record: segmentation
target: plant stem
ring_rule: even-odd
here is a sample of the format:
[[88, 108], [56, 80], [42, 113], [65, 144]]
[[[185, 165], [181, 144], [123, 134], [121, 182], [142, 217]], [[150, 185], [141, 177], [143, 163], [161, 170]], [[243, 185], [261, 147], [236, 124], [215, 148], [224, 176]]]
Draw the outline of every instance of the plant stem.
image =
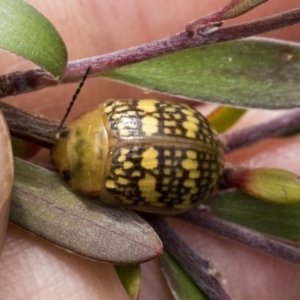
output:
[[176, 232], [163, 217], [151, 215], [143, 215], [147, 222], [153, 227], [160, 237], [164, 246], [167, 250], [176, 260], [210, 299], [223, 300], [231, 298], [223, 288], [220, 282], [222, 278], [220, 274], [210, 262], [202, 258], [191, 249], [188, 245]]
[[46, 148], [50, 148], [54, 145], [55, 139], [55, 135], [58, 129], [59, 122], [53, 120], [38, 116], [21, 109], [5, 103], [0, 101], [0, 108], [6, 119], [11, 135], [23, 139], [33, 142], [37, 143], [37, 144]]
[[222, 237], [227, 238], [236, 242], [239, 242], [254, 249], [262, 251], [271, 255], [277, 257], [284, 259], [290, 262], [300, 264], [300, 250], [294, 247], [285, 244], [263, 235], [263, 234], [250, 230], [233, 223], [230, 223], [208, 213], [200, 210], [193, 210], [175, 217], [180, 219], [193, 225], [199, 226]]
[[[81, 80], [89, 65], [92, 68], [90, 74], [98, 75], [101, 73], [123, 66], [147, 60], [159, 56], [194, 47], [197, 47], [222, 42], [243, 38], [286, 27], [300, 22], [300, 9], [296, 9], [284, 13], [272, 16], [267, 18], [220, 29], [205, 35], [195, 35], [191, 38], [188, 32], [184, 31], [174, 36], [139, 46], [115, 52], [108, 54], [75, 61], [69, 63], [66, 69], [62, 83], [66, 83], [75, 82]], [[35, 69], [22, 72], [16, 72], [4, 75], [0, 77], [0, 98], [29, 92], [60, 84], [56, 80], [47, 73], [39, 69]]]
[[300, 129], [300, 109], [295, 109], [284, 115], [267, 122], [249, 127], [229, 133], [219, 135], [225, 147], [225, 152], [229, 153], [241, 148], [246, 147], [268, 138], [275, 137], [284, 136], [292, 133]]

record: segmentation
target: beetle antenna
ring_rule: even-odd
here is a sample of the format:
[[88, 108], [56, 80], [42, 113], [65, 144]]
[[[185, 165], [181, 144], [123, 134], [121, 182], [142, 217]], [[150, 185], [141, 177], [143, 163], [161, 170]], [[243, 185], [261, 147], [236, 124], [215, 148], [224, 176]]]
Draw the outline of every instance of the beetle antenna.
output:
[[71, 110], [74, 104], [76, 99], [80, 92], [84, 84], [91, 69], [91, 66], [89, 66], [86, 71], [80, 83], [73, 96], [71, 101], [63, 118], [58, 128], [58, 132], [59, 132], [63, 125]]

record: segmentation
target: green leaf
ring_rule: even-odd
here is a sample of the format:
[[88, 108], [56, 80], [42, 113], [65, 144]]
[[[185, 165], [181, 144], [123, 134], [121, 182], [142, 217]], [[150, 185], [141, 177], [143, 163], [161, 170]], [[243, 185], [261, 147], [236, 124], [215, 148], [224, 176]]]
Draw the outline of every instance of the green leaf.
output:
[[164, 254], [160, 258], [160, 260], [163, 272], [166, 278], [172, 293], [175, 299], [181, 300], [182, 299], [191, 300], [195, 299], [200, 300], [206, 300], [208, 299], [189, 276], [185, 272], [180, 266], [172, 257], [172, 256], [165, 251], [164, 250]]
[[300, 204], [283, 205], [259, 200], [238, 190], [228, 190], [228, 191], [217, 194], [208, 201], [207, 204], [211, 209], [214, 214], [226, 220], [234, 222], [249, 228], [257, 230], [261, 232], [288, 239], [298, 242], [300, 242]]
[[208, 116], [208, 118], [207, 118], [213, 127], [218, 133], [222, 133], [224, 132], [239, 120], [242, 115], [246, 112], [246, 110], [232, 107], [219, 107]]
[[0, 0], [0, 48], [13, 53], [31, 61], [47, 71], [55, 77], [61, 79], [67, 62], [67, 51], [64, 42], [54, 27], [44, 16], [31, 6], [22, 0]]
[[250, 107], [273, 108], [287, 108], [300, 106], [300, 78], [299, 74], [300, 66], [300, 48], [298, 44], [286, 43], [263, 39], [235, 41], [223, 43], [197, 48], [185, 50], [121, 68], [103, 74], [113, 79], [122, 81], [145, 88], [192, 99], [215, 102], [227, 105]]
[[139, 296], [140, 288], [141, 284], [140, 267], [139, 265], [135, 265], [131, 266], [115, 266], [115, 269], [121, 282], [129, 296], [131, 300], [137, 300]]
[[130, 210], [108, 206], [100, 203], [100, 199], [80, 196], [73, 193], [59, 177], [56, 173], [50, 171], [19, 159], [15, 159], [15, 176], [10, 215], [10, 220], [16, 224], [37, 235], [55, 244], [86, 257], [116, 264], [137, 264], [151, 259], [158, 256], [162, 253], [162, 245], [159, 238], [150, 225]]

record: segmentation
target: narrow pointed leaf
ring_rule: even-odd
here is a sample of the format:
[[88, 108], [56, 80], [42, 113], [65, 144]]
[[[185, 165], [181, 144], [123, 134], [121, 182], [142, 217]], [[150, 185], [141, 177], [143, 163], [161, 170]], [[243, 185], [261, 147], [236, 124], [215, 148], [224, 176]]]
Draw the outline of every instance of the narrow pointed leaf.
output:
[[299, 74], [300, 50], [300, 45], [293, 43], [273, 42], [275, 40], [259, 39], [246, 40], [229, 42], [182, 51], [117, 69], [103, 74], [105, 76], [139, 86], [144, 88], [197, 100], [209, 101], [229, 105], [248, 107], [275, 108], [287, 108], [300, 106], [300, 78]]
[[256, 169], [233, 169], [229, 170], [225, 173], [226, 181], [231, 187], [235, 187], [243, 191], [260, 199], [277, 203], [282, 204], [300, 203], [300, 177], [290, 172], [281, 169], [261, 168]]
[[47, 71], [57, 78], [61, 79], [63, 73], [67, 62], [67, 52], [63, 41], [59, 34], [51, 23], [40, 13], [25, 1], [21, 0], [0, 0], [0, 48], [1, 48], [31, 61]]
[[208, 299], [204, 294], [197, 286], [194, 282], [186, 273], [174, 259], [165, 251], [163, 255], [160, 257], [160, 261], [162, 268], [164, 274], [166, 278], [171, 291], [173, 295], [176, 300], [187, 299], [191, 299], [206, 300]]
[[15, 159], [15, 181], [12, 196], [10, 219], [14, 223], [39, 236], [59, 246], [89, 258], [119, 264], [137, 264], [151, 259], [162, 254], [162, 243], [151, 227], [142, 219], [133, 212], [125, 209], [117, 208], [101, 204], [98, 198], [89, 198], [74, 194], [60, 179], [57, 174], [19, 159]]
[[240, 118], [246, 111], [245, 109], [241, 109], [232, 107], [219, 107], [209, 115], [208, 118], [209, 121], [213, 127], [218, 133], [222, 133], [224, 132], [233, 125], [236, 121], [240, 119]]
[[229, 19], [234, 18], [243, 14], [268, 1], [269, 0], [231, 0], [222, 10], [223, 14], [222, 14], [224, 19]]
[[131, 266], [115, 266], [115, 269], [121, 282], [130, 298], [130, 299], [134, 300], [138, 300], [141, 284], [141, 277], [140, 266], [138, 265], [135, 265]]
[[218, 27], [222, 26], [223, 22], [228, 19], [234, 18], [247, 12], [269, 0], [231, 0], [223, 7], [219, 10], [203, 17], [201, 17], [189, 23], [186, 27], [186, 31], [190, 33], [192, 37], [195, 34], [208, 34], [218, 29]]
[[300, 217], [300, 204], [295, 204], [283, 205], [262, 201], [241, 191], [235, 190], [228, 190], [228, 191], [217, 194], [208, 201], [207, 204], [211, 209], [214, 214], [226, 220], [234, 222], [249, 228], [257, 230], [261, 232], [288, 239], [298, 242], [300, 242], [300, 225], [299, 221]]

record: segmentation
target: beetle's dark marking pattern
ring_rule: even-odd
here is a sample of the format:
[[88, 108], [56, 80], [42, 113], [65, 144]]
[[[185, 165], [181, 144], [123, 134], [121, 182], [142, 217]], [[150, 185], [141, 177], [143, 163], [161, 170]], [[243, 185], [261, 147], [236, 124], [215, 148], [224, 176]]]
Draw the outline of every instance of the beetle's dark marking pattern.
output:
[[197, 142], [211, 147], [215, 149], [220, 147], [220, 142], [215, 134], [212, 130], [206, 118], [194, 109], [186, 105], [166, 102], [155, 100], [132, 100], [119, 100], [105, 104], [104, 110], [110, 123], [111, 129], [116, 137], [126, 139], [136, 139], [151, 138], [152, 140], [161, 138], [166, 139], [170, 138], [175, 139], [182, 138], [193, 143]]
[[63, 170], [62, 171], [62, 175], [65, 179], [65, 180], [69, 181], [71, 177], [70, 170], [71, 169], [65, 169]]
[[186, 105], [167, 102], [151, 99], [133, 100], [125, 99], [107, 102], [98, 106], [99, 109], [89, 112], [70, 124], [69, 130], [61, 134], [52, 152], [52, 161], [62, 175], [66, 178], [73, 189], [83, 194], [94, 195], [98, 194], [103, 202], [115, 205], [127, 205], [131, 208], [160, 214], [179, 213], [192, 207], [210, 195], [216, 187], [223, 170], [223, 159], [224, 153], [222, 145], [217, 136], [207, 121], [200, 113]]
[[179, 209], [187, 209], [206, 197], [211, 194], [217, 183], [221, 171], [219, 158], [217, 154], [207, 154], [207, 152], [191, 148], [166, 147], [158, 145], [136, 145], [119, 148], [116, 148], [112, 155], [110, 173], [107, 178], [105, 185], [106, 189], [120, 198], [120, 200], [127, 204], [136, 206], [151, 205], [161, 207], [173, 207]]

